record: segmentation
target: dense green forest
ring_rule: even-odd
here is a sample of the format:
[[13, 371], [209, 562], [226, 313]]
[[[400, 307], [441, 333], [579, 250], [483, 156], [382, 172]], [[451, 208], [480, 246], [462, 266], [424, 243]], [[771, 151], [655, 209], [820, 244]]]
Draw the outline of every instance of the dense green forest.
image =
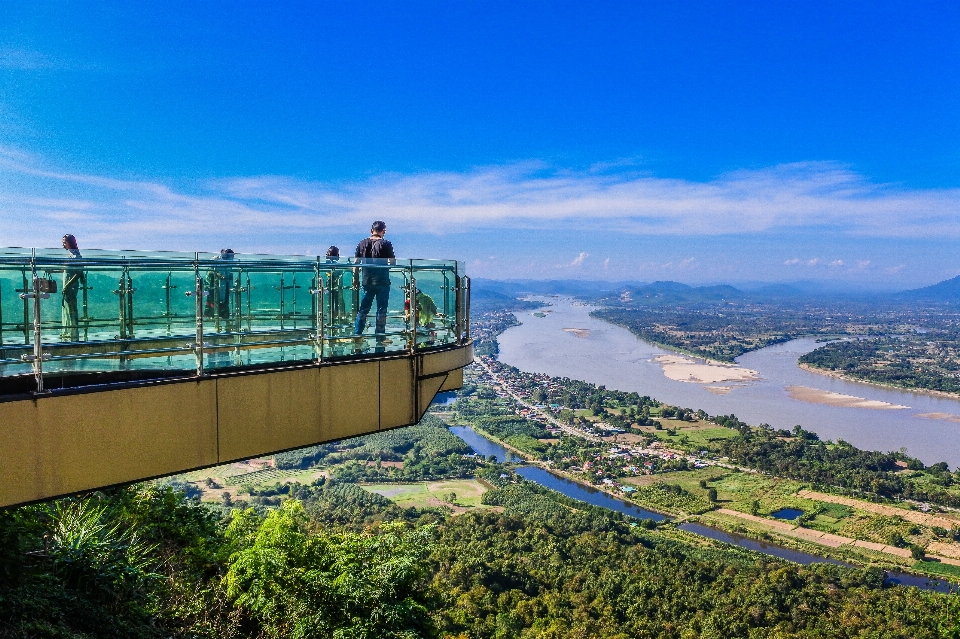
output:
[[799, 363], [836, 372], [855, 379], [907, 388], [931, 390], [954, 393], [960, 392], [960, 335], [953, 331], [945, 333], [901, 335], [903, 336], [832, 342], [800, 357]]
[[0, 634], [9, 637], [315, 637], [373, 638], [458, 637], [486, 638], [661, 637], [875, 637], [912, 639], [957, 636], [958, 598], [912, 588], [884, 587], [881, 571], [849, 569], [825, 564], [802, 567], [735, 549], [706, 547], [661, 535], [618, 514], [580, 504], [491, 467], [486, 475], [499, 484], [485, 499], [503, 506], [504, 512], [484, 511], [452, 517], [441, 511], [401, 509], [354, 486], [345, 490], [342, 484], [293, 485], [278, 508], [223, 511], [198, 504], [171, 488], [132, 488], [4, 511], [0, 520]]

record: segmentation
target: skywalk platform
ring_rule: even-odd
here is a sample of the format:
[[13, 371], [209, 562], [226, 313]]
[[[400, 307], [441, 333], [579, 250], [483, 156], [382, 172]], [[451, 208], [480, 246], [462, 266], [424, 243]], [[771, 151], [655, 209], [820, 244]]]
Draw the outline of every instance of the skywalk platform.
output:
[[[83, 251], [81, 257], [67, 257], [62, 250], [0, 249], [0, 507], [29, 502], [152, 478], [416, 423], [438, 392], [461, 388], [463, 367], [474, 360], [469, 327], [470, 283], [461, 262], [436, 260], [398, 260], [380, 263], [300, 257], [166, 253]], [[378, 328], [373, 306], [365, 333], [354, 335], [356, 317], [364, 291], [360, 284], [363, 269], [383, 269], [391, 278], [388, 312]]]

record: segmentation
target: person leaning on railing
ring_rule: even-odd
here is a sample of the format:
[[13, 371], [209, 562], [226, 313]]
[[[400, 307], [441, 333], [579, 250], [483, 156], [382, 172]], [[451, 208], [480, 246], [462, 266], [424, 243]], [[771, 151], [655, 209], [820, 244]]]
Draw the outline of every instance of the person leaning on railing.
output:
[[[61, 341], [79, 342], [79, 327], [78, 294], [85, 275], [83, 269], [79, 266], [65, 266], [63, 277], [61, 319]], [[62, 247], [68, 251], [68, 258], [77, 259], [82, 258], [75, 235], [67, 234], [62, 237]]]

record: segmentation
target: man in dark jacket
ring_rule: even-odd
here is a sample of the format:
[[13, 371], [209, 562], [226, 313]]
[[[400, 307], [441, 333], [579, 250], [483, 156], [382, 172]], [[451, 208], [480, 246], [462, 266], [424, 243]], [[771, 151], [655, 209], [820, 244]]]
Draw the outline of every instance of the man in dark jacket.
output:
[[370, 237], [361, 241], [356, 248], [355, 256], [359, 264], [367, 264], [362, 269], [362, 286], [364, 293], [359, 306], [355, 327], [354, 334], [360, 336], [366, 327], [366, 320], [375, 299], [377, 304], [376, 319], [376, 328], [377, 340], [379, 344], [385, 343], [386, 322], [390, 288], [389, 266], [395, 264], [395, 254], [392, 244], [384, 238], [386, 227], [385, 222], [377, 220], [372, 224]]

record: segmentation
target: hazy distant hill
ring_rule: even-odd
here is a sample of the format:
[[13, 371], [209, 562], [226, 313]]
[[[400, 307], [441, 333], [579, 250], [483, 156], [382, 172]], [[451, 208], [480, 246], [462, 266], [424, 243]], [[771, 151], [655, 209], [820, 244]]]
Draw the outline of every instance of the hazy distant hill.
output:
[[472, 278], [472, 288], [474, 292], [479, 289], [486, 291], [498, 293], [512, 297], [525, 294], [540, 295], [550, 295], [593, 296], [615, 292], [630, 286], [642, 286], [644, 283], [632, 282], [619, 282], [580, 280], [512, 280], [504, 281], [479, 278]]
[[633, 301], [640, 302], [647, 300], [653, 302], [713, 302], [739, 300], [745, 297], [744, 293], [732, 286], [722, 285], [695, 287], [672, 281], [660, 281], [637, 287], [627, 287], [626, 289]]
[[513, 295], [496, 291], [482, 284], [478, 285], [475, 280], [471, 287], [471, 310], [474, 315], [488, 311], [501, 310], [519, 310], [529, 308], [535, 308], [540, 305], [534, 303], [521, 301]]
[[897, 298], [907, 299], [956, 302], [960, 300], [960, 275], [951, 279], [943, 281], [927, 287], [905, 291], [896, 295]]

